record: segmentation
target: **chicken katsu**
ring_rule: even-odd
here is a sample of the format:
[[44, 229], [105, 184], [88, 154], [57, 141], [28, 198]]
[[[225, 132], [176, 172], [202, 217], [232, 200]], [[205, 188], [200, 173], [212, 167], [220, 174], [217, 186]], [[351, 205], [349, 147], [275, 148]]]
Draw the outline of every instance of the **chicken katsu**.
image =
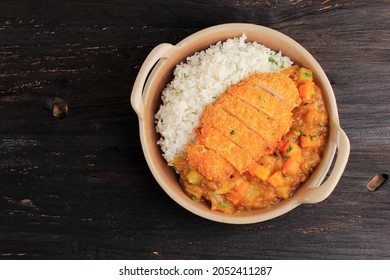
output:
[[[297, 106], [300, 99], [298, 91], [293, 81], [285, 75], [277, 73], [268, 73], [264, 74], [255, 74], [228, 89], [212, 104], [206, 108], [201, 118], [199, 126], [195, 131], [196, 139], [196, 144], [215, 152], [224, 158], [241, 174], [252, 170], [258, 160], [266, 153], [272, 153], [283, 135], [287, 133], [292, 123], [292, 115], [291, 110]], [[208, 161], [208, 153], [192, 153], [187, 151], [189, 160], [201, 173], [209, 179], [216, 177], [213, 171], [207, 169], [203, 162]], [[279, 98], [268, 92], [258, 84], [264, 84], [273, 91], [278, 90]], [[223, 175], [229, 174], [228, 169], [233, 174], [231, 167], [224, 163]], [[278, 85], [289, 85], [289, 82], [293, 85], [282, 88]], [[293, 99], [294, 103], [286, 101]], [[208, 168], [215, 169], [214, 165]]]

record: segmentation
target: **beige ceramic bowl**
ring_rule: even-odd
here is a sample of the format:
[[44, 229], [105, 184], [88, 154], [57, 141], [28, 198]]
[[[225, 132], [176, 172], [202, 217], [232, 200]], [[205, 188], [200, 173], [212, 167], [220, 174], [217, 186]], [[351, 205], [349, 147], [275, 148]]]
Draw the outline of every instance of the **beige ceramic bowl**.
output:
[[[214, 221], [235, 224], [246, 224], [260, 222], [277, 217], [293, 209], [301, 204], [321, 202], [329, 196], [336, 186], [343, 172], [348, 160], [350, 148], [349, 141], [345, 133], [340, 127], [336, 101], [332, 88], [322, 68], [309, 52], [291, 38], [277, 31], [257, 25], [249, 24], [232, 23], [215, 26], [202, 30], [186, 38], [175, 45], [164, 43], [155, 47], [148, 56], [143, 64], [135, 81], [131, 95], [131, 104], [138, 116], [139, 120], [140, 137], [143, 150], [147, 163], [154, 177], [167, 194], [180, 205], [195, 214]], [[330, 118], [330, 133], [328, 142], [324, 152], [322, 161], [316, 170], [311, 176], [296, 192], [292, 197], [277, 204], [267, 209], [243, 212], [238, 214], [229, 215], [216, 211], [211, 211], [205, 203], [193, 201], [183, 192], [178, 182], [178, 178], [172, 167], [168, 167], [166, 162], [162, 157], [160, 148], [156, 143], [159, 138], [155, 130], [155, 123], [154, 116], [161, 102], [161, 92], [173, 77], [172, 73], [175, 66], [189, 56], [200, 50], [207, 49], [210, 45], [229, 38], [241, 36], [245, 32], [248, 41], [256, 41], [276, 51], [281, 50], [283, 54], [291, 58], [293, 62], [312, 69], [317, 83], [324, 91]], [[338, 152], [333, 168], [325, 182], [323, 182], [329, 170], [335, 155], [336, 147]]]

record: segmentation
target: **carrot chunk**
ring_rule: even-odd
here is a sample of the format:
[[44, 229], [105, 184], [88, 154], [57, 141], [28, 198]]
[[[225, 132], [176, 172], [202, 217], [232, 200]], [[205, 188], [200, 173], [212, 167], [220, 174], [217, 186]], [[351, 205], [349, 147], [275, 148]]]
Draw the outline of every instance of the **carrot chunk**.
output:
[[288, 158], [292, 158], [298, 162], [298, 163], [302, 162], [302, 153], [301, 149], [297, 144], [290, 141], [288, 141], [283, 147], [281, 151], [282, 151], [283, 155]]
[[311, 108], [309, 108], [306, 113], [305, 116], [305, 118], [306, 122], [310, 124], [315, 122], [316, 118], [316, 113], [317, 115], [318, 111]]
[[240, 180], [236, 180], [234, 190], [238, 192], [239, 194], [243, 196], [245, 195], [250, 184], [248, 181], [242, 178], [238, 179]]
[[309, 147], [310, 147], [310, 138], [307, 136], [300, 136], [300, 145], [302, 148]]
[[312, 96], [316, 95], [315, 94], [314, 82], [308, 82], [300, 85], [298, 89], [299, 91], [299, 95], [304, 103], [310, 103]]
[[292, 158], [288, 158], [283, 164], [283, 169], [282, 167], [283, 172], [284, 172], [292, 176], [296, 175], [300, 170], [300, 166], [298, 162]]
[[302, 148], [309, 147], [313, 147], [317, 146], [318, 142], [318, 138], [316, 134], [310, 134], [307, 136], [300, 136], [300, 144]]

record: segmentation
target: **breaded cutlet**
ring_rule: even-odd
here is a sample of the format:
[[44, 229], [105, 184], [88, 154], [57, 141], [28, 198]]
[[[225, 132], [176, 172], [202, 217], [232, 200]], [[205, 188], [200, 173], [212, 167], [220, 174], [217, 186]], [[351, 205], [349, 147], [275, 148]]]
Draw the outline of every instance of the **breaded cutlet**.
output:
[[254, 74], [228, 89], [225, 93], [221, 94], [215, 102], [206, 107], [200, 121], [199, 125], [195, 130], [196, 141], [188, 145], [186, 150], [189, 163], [207, 178], [213, 180], [227, 178], [237, 170], [241, 173], [248, 172], [264, 154], [273, 152], [279, 141], [290, 129], [292, 122], [292, 109], [301, 102], [298, 91], [293, 81], [284, 74], [274, 73], [264, 73], [262, 74]]

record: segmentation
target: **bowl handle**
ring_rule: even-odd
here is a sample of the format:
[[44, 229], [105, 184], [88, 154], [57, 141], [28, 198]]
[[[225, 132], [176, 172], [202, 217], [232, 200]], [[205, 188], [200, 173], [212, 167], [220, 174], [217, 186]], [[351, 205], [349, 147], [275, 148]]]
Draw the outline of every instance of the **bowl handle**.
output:
[[350, 143], [348, 138], [344, 131], [337, 125], [336, 138], [335, 142], [337, 146], [337, 158], [330, 174], [326, 181], [319, 186], [315, 186], [308, 190], [308, 191], [305, 195], [305, 199], [300, 203], [318, 203], [324, 200], [329, 196], [336, 186], [342, 175], [347, 164], [350, 152]]
[[137, 114], [139, 118], [143, 118], [144, 105], [143, 98], [143, 91], [147, 77], [148, 77], [149, 73], [156, 63], [162, 58], [163, 58], [167, 51], [173, 47], [173, 45], [167, 43], [163, 43], [155, 47], [149, 54], [142, 65], [137, 76], [134, 84], [132, 89], [130, 102], [134, 110]]

